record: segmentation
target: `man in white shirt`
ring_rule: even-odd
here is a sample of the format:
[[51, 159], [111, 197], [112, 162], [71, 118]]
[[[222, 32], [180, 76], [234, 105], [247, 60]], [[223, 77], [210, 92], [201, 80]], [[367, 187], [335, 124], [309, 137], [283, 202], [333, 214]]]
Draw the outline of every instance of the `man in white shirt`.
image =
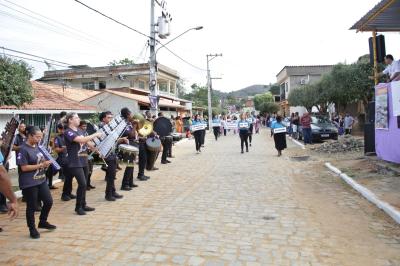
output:
[[[389, 54], [385, 56], [385, 63], [387, 66], [383, 72], [377, 74], [378, 78], [383, 76], [385, 75], [389, 76], [388, 82], [394, 81], [396, 80], [400, 80], [400, 60], [394, 60], [393, 56]], [[373, 75], [371, 78], [372, 79], [374, 79]]]
[[346, 115], [344, 119], [344, 122], [345, 134], [348, 135], [352, 133], [352, 129], [355, 121], [353, 117], [348, 113], [346, 113]]

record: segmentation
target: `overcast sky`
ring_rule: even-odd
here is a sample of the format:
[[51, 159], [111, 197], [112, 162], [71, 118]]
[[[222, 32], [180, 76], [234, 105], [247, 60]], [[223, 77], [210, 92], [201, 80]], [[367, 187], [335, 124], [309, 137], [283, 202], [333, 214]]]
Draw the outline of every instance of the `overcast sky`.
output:
[[[222, 53], [223, 57], [216, 58], [210, 63], [212, 76], [223, 78], [213, 82], [214, 88], [227, 92], [255, 84], [267, 84], [276, 82], [276, 74], [286, 65], [334, 64], [340, 62], [352, 63], [361, 55], [368, 53], [368, 39], [372, 33], [357, 33], [348, 29], [376, 4], [379, 0], [338, 0], [334, 1], [316, 0], [250, 0], [246, 1], [210, 0], [167, 0], [167, 7], [173, 18], [171, 39], [191, 27], [204, 26], [203, 30], [191, 31], [168, 45], [171, 50], [200, 69], [191, 66], [183, 62], [164, 49], [159, 50], [158, 62], [177, 70], [189, 86], [193, 83], [206, 84], [206, 63], [206, 53]], [[144, 49], [147, 38], [120, 26], [89, 10], [72, 0], [0, 0], [0, 46], [30, 53], [72, 64], [86, 64], [92, 66], [106, 66], [110, 61], [127, 57], [134, 58], [135, 62], [148, 62], [149, 51]], [[81, 0], [85, 3], [111, 16], [148, 35], [150, 30], [150, 0]], [[396, 58], [400, 58], [400, 33], [385, 33], [386, 51]], [[44, 23], [6, 7], [10, 7], [31, 15], [28, 11], [17, 7], [10, 2], [55, 20], [73, 28], [67, 28], [53, 22]], [[40, 77], [47, 68], [43, 63], [28, 62], [35, 68], [34, 78]], [[157, 7], [156, 16], [162, 11]]]

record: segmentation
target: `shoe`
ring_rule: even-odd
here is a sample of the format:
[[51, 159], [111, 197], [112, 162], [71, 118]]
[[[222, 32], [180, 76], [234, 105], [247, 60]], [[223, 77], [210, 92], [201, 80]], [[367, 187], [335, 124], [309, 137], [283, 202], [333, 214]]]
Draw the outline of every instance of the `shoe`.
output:
[[71, 194], [68, 196], [72, 199], [76, 199], [76, 195]]
[[90, 191], [91, 189], [88, 185], [86, 188], [86, 191]]
[[85, 206], [84, 205], [83, 210], [87, 212], [95, 211], [95, 208], [87, 206]]
[[89, 187], [91, 189], [95, 189], [96, 187], [92, 185], [88, 185], [87, 187]]
[[61, 200], [64, 201], [69, 201], [72, 199], [70, 197], [66, 195], [62, 195]]
[[31, 228], [29, 229], [30, 233], [30, 237], [33, 239], [38, 239], [40, 238], [40, 234], [37, 230], [36, 228]]
[[135, 184], [134, 184], [129, 185], [130, 188], [134, 188], [139, 186]]
[[75, 212], [79, 215], [86, 215], [86, 211], [82, 208], [78, 208], [80, 209], [76, 209]]
[[250, 147], [252, 146], [251, 142], [250, 145], [249, 143]]
[[141, 176], [138, 176], [137, 179], [141, 181], [145, 181], [148, 180], [147, 176], [143, 176], [145, 175]]
[[160, 169], [156, 167], [154, 167], [149, 171], [153, 171], [158, 170]]
[[105, 199], [108, 201], [116, 201], [116, 198], [112, 196], [105, 196]]
[[38, 228], [46, 229], [51, 230], [55, 230], [57, 227], [56, 226], [51, 224], [46, 221], [40, 221], [38, 225]]
[[123, 198], [123, 195], [117, 194], [119, 193], [114, 193], [113, 196], [114, 198], [119, 199]]
[[169, 162], [165, 161], [161, 161], [161, 164], [167, 164]]
[[54, 190], [55, 189], [59, 189], [53, 185], [52, 185], [48, 187], [50, 188], [48, 189]]
[[0, 213], [8, 213], [8, 209], [6, 205], [0, 205]]
[[167, 160], [166, 161], [167, 163], [171, 163], [171, 161]]
[[241, 151], [242, 155], [244, 152], [242, 149]]
[[246, 148], [246, 152], [249, 152], [249, 150], [250, 149]]
[[131, 191], [132, 189], [132, 188], [128, 186], [125, 186], [121, 187], [121, 190], [126, 191]]

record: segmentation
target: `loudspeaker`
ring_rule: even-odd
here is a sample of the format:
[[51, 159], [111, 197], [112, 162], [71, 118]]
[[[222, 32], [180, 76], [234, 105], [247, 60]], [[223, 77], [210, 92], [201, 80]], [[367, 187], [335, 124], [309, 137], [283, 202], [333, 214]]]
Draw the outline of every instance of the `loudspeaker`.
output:
[[366, 123], [364, 126], [364, 153], [368, 155], [375, 154], [375, 124], [373, 123]]
[[371, 101], [370, 103], [369, 101], [367, 108], [368, 108], [367, 110], [367, 114], [366, 121], [367, 123], [371, 123], [374, 124], [375, 122], [375, 101]]
[[[378, 35], [376, 37], [377, 58], [377, 62], [380, 63], [384, 62], [384, 57], [386, 56], [385, 43], [384, 35]], [[370, 37], [369, 40], [369, 46], [370, 62], [373, 66], [374, 61], [373, 44], [373, 37]]]

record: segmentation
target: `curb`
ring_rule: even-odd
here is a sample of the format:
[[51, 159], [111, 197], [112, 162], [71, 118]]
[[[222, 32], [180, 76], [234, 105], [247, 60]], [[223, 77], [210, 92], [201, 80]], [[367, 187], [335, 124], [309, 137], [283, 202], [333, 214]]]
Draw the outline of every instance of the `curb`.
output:
[[301, 147], [302, 149], [306, 149], [304, 144], [301, 143], [295, 139], [293, 139], [293, 138], [289, 136], [288, 138], [297, 145]]
[[400, 224], [400, 212], [397, 210], [391, 205], [386, 202], [379, 199], [375, 194], [365, 187], [359, 184], [353, 179], [348, 176], [330, 163], [326, 162], [325, 166], [337, 175], [339, 176], [348, 184], [354, 189], [359, 192], [362, 196], [372, 203], [376, 205], [379, 209], [381, 209], [386, 213], [394, 220], [399, 224]]

